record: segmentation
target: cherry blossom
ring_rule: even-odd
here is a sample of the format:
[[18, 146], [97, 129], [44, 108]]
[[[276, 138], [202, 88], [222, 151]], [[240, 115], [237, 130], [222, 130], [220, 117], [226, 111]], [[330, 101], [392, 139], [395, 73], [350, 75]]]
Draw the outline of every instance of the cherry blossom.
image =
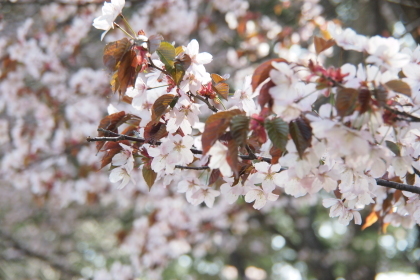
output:
[[94, 19], [93, 24], [94, 28], [105, 30], [101, 36], [101, 41], [102, 41], [107, 32], [112, 28], [114, 28], [114, 21], [116, 17], [120, 15], [125, 4], [125, 0], [111, 0], [111, 2], [104, 2], [104, 6], [102, 8], [102, 15]]
[[323, 206], [327, 208], [331, 207], [330, 212], [330, 217], [339, 217], [338, 221], [344, 225], [348, 225], [350, 221], [354, 218], [354, 223], [360, 225], [362, 221], [360, 213], [356, 210], [347, 208], [342, 201], [343, 200], [331, 198], [328, 198], [323, 200]]
[[257, 209], [258, 210], [265, 206], [268, 200], [269, 201], [275, 201], [278, 199], [279, 195], [272, 193], [273, 189], [265, 187], [253, 187], [246, 193], [245, 197], [245, 201], [249, 203], [255, 201], [253, 208]]

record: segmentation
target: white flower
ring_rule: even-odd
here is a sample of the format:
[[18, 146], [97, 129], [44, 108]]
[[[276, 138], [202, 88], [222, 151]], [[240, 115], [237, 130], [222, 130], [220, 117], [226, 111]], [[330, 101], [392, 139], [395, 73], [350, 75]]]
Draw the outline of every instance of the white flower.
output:
[[251, 115], [256, 112], [256, 105], [253, 99], [253, 98], [257, 96], [256, 92], [252, 93], [251, 80], [251, 75], [245, 76], [245, 80], [243, 85], [243, 89], [240, 89], [236, 90], [232, 99], [236, 101], [239, 108], [244, 110], [247, 114], [247, 115]]
[[254, 187], [249, 190], [245, 196], [245, 201], [249, 203], [254, 201], [255, 200], [253, 207], [254, 208], [258, 210], [265, 206], [267, 200], [272, 201], [273, 201], [277, 200], [279, 196], [271, 192], [273, 191], [271, 190], [263, 187], [262, 189], [258, 187]]
[[141, 78], [142, 77], [137, 77], [135, 85], [135, 87], [131, 87], [127, 89], [126, 94], [128, 96], [133, 98], [132, 103], [131, 103], [134, 109], [140, 110], [144, 109], [144, 105], [147, 101], [147, 97], [148, 95], [146, 94], [147, 86]]
[[191, 196], [193, 205], [198, 205], [202, 203], [204, 201], [207, 206], [207, 207], [212, 208], [213, 205], [216, 197], [220, 195], [220, 192], [205, 186], [203, 186]]
[[239, 184], [236, 185], [232, 187], [231, 186], [234, 180], [233, 178], [225, 178], [225, 179], [227, 182], [221, 185], [220, 188], [221, 191], [225, 196], [226, 197], [229, 204], [232, 204], [238, 200], [239, 195], [243, 195], [244, 193], [244, 187]]
[[186, 74], [193, 74], [203, 85], [211, 80], [209, 73], [207, 73], [203, 64], [209, 64], [212, 60], [212, 54], [205, 52], [199, 54], [199, 46], [198, 41], [194, 39], [186, 46], [185, 52], [191, 59], [191, 66], [187, 69]]
[[404, 66], [409, 63], [410, 59], [409, 55], [404, 53], [399, 53], [400, 45], [398, 40], [394, 38], [384, 38], [379, 36], [375, 36], [370, 38], [368, 42], [368, 46], [367, 51], [370, 55], [366, 60], [367, 63], [373, 63], [379, 66], [382, 66], [388, 69], [395, 68], [400, 68]]
[[130, 179], [131, 179], [133, 183], [135, 183], [130, 174], [131, 170], [130, 172], [126, 167], [117, 167], [112, 170], [109, 177], [111, 183], [115, 183], [120, 181], [122, 180], [121, 184], [118, 187], [118, 189], [122, 189], [123, 188], [129, 183]]
[[359, 226], [362, 222], [362, 221], [360, 213], [356, 210], [347, 208], [342, 201], [343, 200], [332, 198], [328, 198], [323, 200], [323, 206], [327, 208], [331, 207], [329, 216], [332, 217], [339, 217], [338, 221], [344, 225], [348, 225], [350, 220], [354, 219], [355, 224], [359, 224]]
[[199, 179], [195, 177], [190, 177], [192, 178], [186, 178], [186, 179], [179, 182], [177, 188], [179, 193], [184, 193], [186, 194], [186, 198], [188, 202], [192, 203], [192, 196], [199, 188], [201, 184], [200, 183]]
[[183, 96], [179, 99], [177, 103], [173, 109], [170, 113], [171, 117], [168, 121], [167, 126], [167, 131], [171, 133], [176, 132], [178, 128], [181, 128], [184, 134], [191, 134], [192, 130], [192, 126], [199, 122], [198, 114], [201, 113], [199, 109], [201, 105], [190, 102], [187, 98]]
[[102, 41], [106, 33], [112, 28], [114, 28], [114, 21], [119, 14], [121, 14], [123, 8], [125, 4], [125, 0], [111, 0], [111, 3], [107, 2], [105, 2], [103, 7], [102, 8], [102, 15], [94, 19], [93, 24], [94, 27], [98, 29], [105, 30], [101, 37], [101, 41]]
[[362, 35], [357, 34], [353, 29], [347, 28], [343, 31], [341, 32], [336, 30], [335, 26], [331, 26], [330, 30], [332, 36], [335, 40], [338, 46], [339, 46], [346, 50], [352, 50], [362, 52], [365, 50], [368, 40], [368, 38]]
[[227, 157], [226, 159], [228, 149], [227, 147], [218, 141], [216, 141], [216, 142], [210, 149], [208, 153], [210, 156], [211, 154], [210, 163], [207, 165], [212, 169], [216, 169], [218, 168], [224, 177], [228, 177], [232, 175], [232, 171], [230, 166], [227, 161]]
[[280, 181], [279, 180], [280, 173], [277, 172], [279, 172], [281, 167], [280, 164], [277, 164], [271, 165], [266, 162], [259, 162], [254, 164], [255, 169], [257, 170], [256, 177], [261, 183], [262, 181], [262, 187], [268, 190], [274, 190], [276, 186], [276, 182]]

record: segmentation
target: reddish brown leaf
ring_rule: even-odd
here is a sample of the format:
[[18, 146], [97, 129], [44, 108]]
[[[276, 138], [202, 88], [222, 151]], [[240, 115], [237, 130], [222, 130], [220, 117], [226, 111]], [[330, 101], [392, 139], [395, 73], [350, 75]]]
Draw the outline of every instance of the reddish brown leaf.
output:
[[377, 220], [378, 222], [378, 213], [374, 211], [372, 211], [366, 218], [365, 222], [362, 227], [361, 229], [363, 230], [369, 227], [375, 223]]
[[358, 101], [358, 109], [361, 115], [367, 111], [371, 108], [371, 92], [367, 88], [363, 88], [359, 90]]
[[[118, 132], [117, 131], [118, 126], [122, 124], [122, 121], [126, 115], [124, 111], [123, 111], [109, 115], [102, 119], [98, 127], [107, 130], [114, 132]], [[98, 141], [96, 144], [97, 150], [98, 151], [102, 148], [105, 143], [105, 142]], [[106, 136], [106, 133], [104, 132], [99, 131], [97, 136], [101, 137]]]
[[217, 74], [213, 73], [212, 75], [211, 73], [211, 77], [215, 84], [226, 81], [227, 80], [223, 77]]
[[274, 146], [272, 146], [269, 152], [271, 157], [272, 157], [271, 162], [271, 164], [275, 164], [279, 162], [278, 161], [282, 155], [284, 151], [283, 151], [280, 149]]
[[103, 61], [108, 70], [112, 72], [116, 71], [118, 67], [118, 64], [121, 60], [123, 56], [130, 48], [132, 44], [131, 43], [127, 38], [123, 38], [123, 39], [113, 42], [107, 44], [104, 49]]
[[271, 81], [268, 82], [262, 86], [258, 96], [258, 102], [262, 109], [267, 103], [268, 105], [268, 107], [271, 108], [273, 104], [273, 100], [271, 95], [269, 93], [269, 89], [276, 85]]
[[128, 87], [134, 86], [136, 78], [137, 73], [136, 68], [138, 63], [137, 60], [136, 52], [132, 50], [130, 50], [126, 52], [121, 60], [120, 65], [118, 69], [118, 86], [119, 84], [118, 90], [120, 94], [120, 95], [124, 95]]
[[392, 80], [385, 83], [385, 86], [394, 91], [408, 96], [411, 97], [411, 90], [410, 86], [406, 83], [400, 80]]
[[175, 96], [171, 94], [166, 94], [161, 96], [154, 102], [152, 109], [152, 122], [157, 123], [161, 117], [161, 116], [165, 114], [168, 107], [174, 99]]
[[159, 123], [155, 123], [152, 121], [146, 125], [144, 132], [144, 137], [146, 142], [149, 142], [154, 143], [160, 139], [168, 135], [165, 124], [160, 122]]
[[299, 117], [289, 123], [289, 131], [293, 141], [300, 157], [301, 159], [304, 153], [304, 152], [307, 148], [311, 146], [312, 133], [312, 129], [310, 125], [308, 120], [301, 117]]
[[101, 166], [100, 169], [101, 169], [110, 163], [111, 163], [113, 157], [122, 150], [122, 147], [118, 144], [121, 143], [122, 143], [126, 145], [129, 145], [129, 141], [125, 140], [121, 140], [123, 141], [115, 142], [106, 142], [106, 143], [103, 148], [102, 151], [106, 152], [105, 153], [102, 158], [101, 162]]
[[233, 116], [243, 114], [243, 112], [237, 109], [233, 109], [235, 110], [225, 111], [219, 112], [210, 116], [207, 120], [205, 125], [205, 129], [203, 133], [202, 138], [203, 154], [206, 154], [213, 144], [217, 141], [220, 136], [222, 136], [230, 124], [230, 121]]
[[320, 37], [316, 36], [314, 38], [314, 42], [315, 48], [317, 55], [318, 55], [325, 50], [335, 45], [335, 41], [332, 39], [326, 40]]
[[412, 174], [407, 172], [406, 175], [406, 180], [407, 184], [412, 185], [416, 184], [415, 183], [415, 176], [416, 176], [413, 172]]
[[358, 96], [358, 92], [356, 89], [350, 88], [339, 88], [337, 93], [336, 102], [336, 107], [338, 115], [342, 117], [349, 115], [350, 115], [354, 112]]
[[238, 178], [239, 172], [239, 163], [238, 150], [238, 146], [235, 140], [233, 139], [232, 139], [228, 141], [228, 148], [227, 157], [227, 161], [232, 170], [234, 174], [235, 178]]
[[269, 73], [272, 68], [273, 70], [272, 62], [287, 62], [285, 59], [281, 58], [275, 58], [277, 59], [272, 59], [263, 63], [259, 66], [256, 69], [252, 77], [252, 87], [253, 91], [262, 83], [268, 78], [269, 78]]
[[209, 179], [209, 183], [208, 184], [209, 186], [215, 183], [218, 179], [222, 178], [222, 177], [221, 173], [219, 169], [213, 169], [211, 172]]
[[214, 90], [224, 99], [227, 100], [229, 95], [229, 85], [226, 83], [221, 82], [213, 86]]

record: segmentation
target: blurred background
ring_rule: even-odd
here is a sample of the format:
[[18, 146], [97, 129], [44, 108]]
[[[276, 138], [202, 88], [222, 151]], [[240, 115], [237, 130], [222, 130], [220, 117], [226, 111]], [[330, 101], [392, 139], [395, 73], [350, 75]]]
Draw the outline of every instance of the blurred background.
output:
[[[121, 110], [129, 110], [109, 88], [109, 75], [102, 65], [102, 51], [106, 43], [120, 39], [125, 35], [117, 29], [109, 32], [104, 43], [100, 41], [101, 31], [92, 27], [92, 20], [101, 14], [102, 1], [74, 0], [53, 1], [35, 0], [10, 1], [0, 0], [0, 279], [290, 279], [347, 279], [420, 279], [419, 227], [408, 228], [403, 224], [383, 230], [384, 226], [376, 224], [362, 231], [360, 226], [344, 226], [328, 216], [328, 211], [321, 206], [320, 197], [305, 197], [297, 199], [283, 195], [279, 200], [259, 212], [241, 200], [231, 206], [219, 198], [213, 208], [190, 206], [175, 187], [156, 184], [150, 192], [139, 174], [136, 183], [119, 190], [109, 183], [107, 167], [101, 170], [95, 145], [86, 141], [86, 137], [95, 136], [99, 121], [106, 115], [109, 103]], [[307, 64], [309, 59], [316, 59], [311, 38], [315, 35], [328, 37], [328, 22], [351, 28], [364, 35], [395, 36], [407, 47], [414, 48], [420, 41], [420, 2], [415, 0], [195, 0], [127, 0], [123, 12], [135, 30], [143, 29], [147, 35], [162, 34], [166, 41], [185, 46], [194, 37], [200, 42], [200, 51], [211, 52], [214, 61], [205, 67], [209, 73], [230, 74], [231, 92], [241, 87], [245, 76], [251, 74], [257, 65], [271, 58], [278, 57]], [[339, 66], [347, 62], [358, 64], [362, 59], [361, 54], [333, 49], [317, 59], [325, 65]], [[178, 176], [198, 176], [193, 172], [183, 171]]]

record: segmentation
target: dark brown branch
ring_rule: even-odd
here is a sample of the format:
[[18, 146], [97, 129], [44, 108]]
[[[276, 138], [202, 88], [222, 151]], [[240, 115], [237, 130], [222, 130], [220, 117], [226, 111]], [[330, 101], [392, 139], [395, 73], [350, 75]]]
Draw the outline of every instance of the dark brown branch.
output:
[[183, 166], [177, 165], [174, 167], [180, 169], [195, 170], [206, 170], [211, 168], [208, 166], [197, 167], [191, 166]]
[[381, 186], [382, 186], [399, 190], [404, 191], [420, 194], [420, 188], [415, 186], [399, 183], [394, 182], [382, 179], [376, 179], [377, 184]]
[[[143, 143], [147, 142], [142, 138], [138, 138], [119, 134], [114, 132], [99, 128], [98, 131], [105, 132], [116, 136], [114, 137], [88, 137], [87, 141], [91, 142], [98, 141], [113, 141], [128, 140]], [[420, 194], [420, 187], [388, 181], [383, 179], [376, 179], [378, 185], [399, 190]], [[253, 154], [248, 155], [239, 155], [240, 158], [244, 160], [255, 160], [255, 159], [266, 162], [271, 164], [271, 159], [264, 157], [258, 157]], [[182, 166], [178, 165], [175, 167], [180, 169], [199, 170], [205, 170], [210, 168], [208, 166], [196, 167]], [[201, 150], [194, 149], [190, 149], [193, 154], [202, 154]], [[161, 145], [161, 142], [150, 143], [156, 145]], [[280, 172], [286, 169], [282, 166]]]
[[410, 114], [409, 113], [397, 110], [385, 105], [384, 107], [385, 109], [390, 111], [395, 114], [403, 116], [409, 118], [409, 119], [405, 121], [415, 122], [420, 122], [420, 117], [417, 117]]

